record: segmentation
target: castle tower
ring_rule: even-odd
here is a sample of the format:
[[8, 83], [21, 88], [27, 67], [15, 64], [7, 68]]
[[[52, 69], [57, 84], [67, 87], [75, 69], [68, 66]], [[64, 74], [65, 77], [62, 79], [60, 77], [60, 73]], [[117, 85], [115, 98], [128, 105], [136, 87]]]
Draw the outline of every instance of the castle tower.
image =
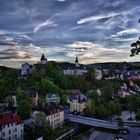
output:
[[40, 61], [41, 64], [46, 64], [47, 63], [47, 59], [46, 59], [44, 54], [42, 54]]

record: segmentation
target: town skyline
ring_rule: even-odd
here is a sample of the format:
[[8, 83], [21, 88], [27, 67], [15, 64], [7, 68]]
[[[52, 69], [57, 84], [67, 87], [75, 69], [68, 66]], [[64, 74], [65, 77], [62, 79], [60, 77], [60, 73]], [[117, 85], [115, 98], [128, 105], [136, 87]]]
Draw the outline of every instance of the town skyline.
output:
[[70, 62], [74, 62], [76, 55], [79, 57], [80, 63], [85, 64], [97, 63], [102, 62], [118, 62], [127, 61], [127, 62], [140, 60], [140, 56], [130, 58], [130, 44], [138, 39], [140, 32], [140, 27], [138, 23], [138, 17], [136, 16], [140, 14], [140, 4], [139, 0], [120, 0], [114, 1], [110, 0], [106, 3], [105, 0], [94, 0], [96, 1], [88, 0], [87, 1], [81, 0], [42, 0], [41, 2], [37, 0], [33, 1], [34, 0], [14, 0], [11, 4], [10, 0], [5, 1], [1, 1], [0, 18], [0, 65], [3, 65], [13, 67], [20, 67], [21, 63], [28, 62], [33, 62], [31, 63], [38, 62], [43, 52], [47, 59], [61, 62], [64, 61]]

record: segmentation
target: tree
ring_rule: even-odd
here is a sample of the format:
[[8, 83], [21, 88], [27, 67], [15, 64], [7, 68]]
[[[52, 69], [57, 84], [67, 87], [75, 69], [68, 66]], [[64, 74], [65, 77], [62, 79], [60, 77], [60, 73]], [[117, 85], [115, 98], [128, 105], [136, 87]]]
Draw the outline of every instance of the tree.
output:
[[23, 95], [21, 87], [17, 87], [16, 92], [17, 100], [18, 104], [19, 104], [21, 100], [25, 99]]
[[34, 125], [36, 129], [36, 131], [38, 134], [43, 136], [44, 138], [45, 139], [50, 140], [54, 139], [54, 135], [52, 127], [50, 124], [50, 122], [46, 120], [46, 116], [44, 112], [38, 112], [35, 116], [34, 121]]
[[87, 115], [91, 116], [92, 118], [95, 114], [95, 104], [93, 99], [88, 99], [87, 103], [86, 104], [86, 110], [85, 110]]
[[140, 120], [140, 112], [139, 110], [136, 114], [136, 120]]
[[115, 111], [116, 109], [115, 114], [118, 115], [118, 119], [121, 114], [121, 106], [117, 101], [116, 106], [116, 107]]
[[24, 119], [29, 118], [30, 117], [30, 113], [32, 109], [32, 107], [30, 103], [26, 100], [22, 100], [19, 104], [17, 108], [17, 111], [20, 116]]
[[115, 102], [111, 100], [108, 105], [108, 109], [109, 109], [111, 117], [114, 113], [115, 115], [116, 110], [116, 106]]
[[46, 116], [44, 112], [38, 112], [40, 113], [36, 113], [34, 119], [34, 125], [36, 126], [40, 126], [45, 127], [47, 125]]
[[[130, 57], [132, 57], [139, 54], [140, 52], [140, 38], [135, 42], [134, 42], [130, 45], [132, 49], [131, 48], [131, 52]], [[140, 24], [140, 20], [139, 18], [139, 22]]]
[[7, 105], [11, 107], [14, 105], [14, 100], [11, 96], [7, 96], [5, 100], [7, 101], [5, 102], [9, 104]]
[[99, 105], [101, 106], [96, 107], [96, 112], [95, 110], [96, 114], [96, 117], [102, 119], [107, 119], [109, 115], [109, 111], [107, 110], [103, 104]]
[[123, 123], [122, 119], [119, 119], [118, 121], [118, 125], [119, 129], [122, 129], [124, 125], [124, 121]]
[[126, 96], [126, 100], [129, 112], [130, 112], [130, 119], [134, 118], [132, 116], [132, 114], [134, 110], [135, 100], [134, 101], [132, 96], [128, 96], [127, 98]]

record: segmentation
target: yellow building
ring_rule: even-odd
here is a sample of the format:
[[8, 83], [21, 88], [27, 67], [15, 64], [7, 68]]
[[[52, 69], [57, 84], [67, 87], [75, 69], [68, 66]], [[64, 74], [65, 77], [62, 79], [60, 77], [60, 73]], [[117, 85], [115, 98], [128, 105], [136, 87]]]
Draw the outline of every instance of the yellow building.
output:
[[82, 113], [86, 107], [86, 105], [87, 97], [84, 95], [80, 93], [81, 94], [71, 95], [69, 97], [70, 111], [73, 112], [77, 112]]

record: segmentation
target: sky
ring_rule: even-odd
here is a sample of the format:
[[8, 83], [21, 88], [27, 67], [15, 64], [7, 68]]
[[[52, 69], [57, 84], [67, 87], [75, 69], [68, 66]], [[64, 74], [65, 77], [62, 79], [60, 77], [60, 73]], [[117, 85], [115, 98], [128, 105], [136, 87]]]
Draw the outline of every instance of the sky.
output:
[[140, 0], [0, 0], [0, 65], [3, 65], [13, 67], [19, 67], [22, 63], [26, 62], [35, 63], [39, 61], [42, 53], [44, 53], [49, 62], [52, 60], [61, 62], [62, 61], [74, 62], [76, 57], [78, 55], [80, 63], [86, 64], [102, 62], [110, 62], [133, 61], [140, 61], [140, 56], [132, 57], [130, 59], [130, 44], [136, 41], [140, 34], [140, 25], [138, 21], [140, 13]]

